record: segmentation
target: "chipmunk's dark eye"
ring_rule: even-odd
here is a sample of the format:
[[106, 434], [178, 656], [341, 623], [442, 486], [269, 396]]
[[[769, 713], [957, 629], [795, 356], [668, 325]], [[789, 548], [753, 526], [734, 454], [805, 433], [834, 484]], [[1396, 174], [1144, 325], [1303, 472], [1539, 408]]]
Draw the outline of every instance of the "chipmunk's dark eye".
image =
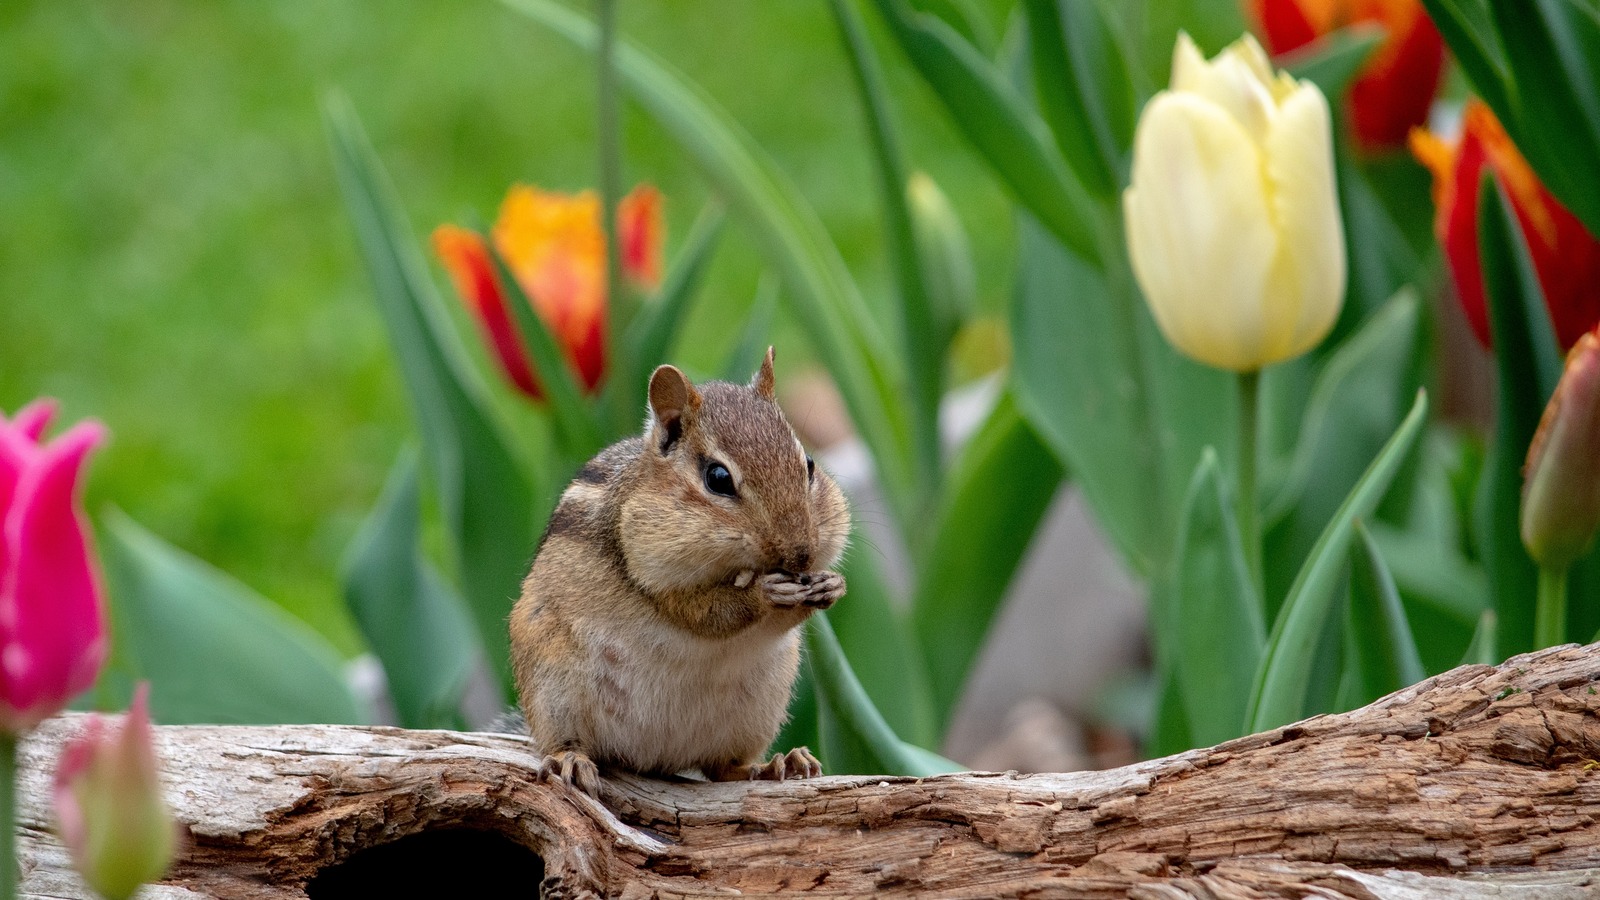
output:
[[713, 493], [731, 497], [737, 496], [732, 475], [724, 465], [713, 461], [707, 464], [704, 471], [704, 483], [707, 489]]
[[808, 475], [808, 483], [814, 482], [815, 468], [814, 459], [808, 454], [806, 458], [806, 462]]

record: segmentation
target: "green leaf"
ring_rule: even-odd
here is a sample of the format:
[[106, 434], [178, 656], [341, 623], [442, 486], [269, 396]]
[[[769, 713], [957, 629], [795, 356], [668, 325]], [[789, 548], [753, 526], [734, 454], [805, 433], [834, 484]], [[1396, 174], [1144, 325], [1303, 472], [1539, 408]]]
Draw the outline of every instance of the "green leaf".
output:
[[533, 493], [523, 472], [509, 450], [498, 423], [492, 418], [482, 384], [474, 378], [407, 226], [393, 188], [347, 100], [331, 94], [324, 111], [339, 180], [382, 315], [399, 362], [433, 472], [446, 525], [454, 546], [458, 576], [491, 663], [504, 683], [509, 685], [509, 645], [505, 623], [535, 540]]
[[785, 752], [796, 747], [810, 747], [823, 754], [822, 738], [820, 731], [819, 711], [811, 667], [807, 664], [801, 666], [791, 694], [787, 719], [774, 742], [771, 748]]
[[1479, 192], [1478, 231], [1486, 300], [1497, 365], [1498, 382], [1496, 428], [1479, 493], [1477, 514], [1479, 553], [1488, 575], [1497, 618], [1497, 652], [1507, 656], [1533, 649], [1533, 615], [1537, 571], [1521, 542], [1520, 513], [1523, 463], [1542, 411], [1563, 368], [1546, 310], [1542, 291], [1513, 210], [1499, 187], [1486, 172]]
[[1111, 285], [1084, 261], [1066, 251], [1026, 215], [1019, 218], [1020, 260], [1011, 323], [1017, 405], [1083, 490], [1100, 523], [1133, 570], [1149, 577], [1164, 571], [1170, 556], [1184, 493], [1204, 447], [1214, 446], [1225, 461], [1232, 456], [1236, 395], [1229, 375], [1182, 358], [1164, 341], [1128, 276]]
[[1600, 192], [1595, 189], [1594, 161], [1600, 157], [1600, 12], [1593, 3], [1576, 0], [1525, 0], [1488, 4], [1508, 60], [1505, 72], [1512, 82], [1512, 108], [1500, 113], [1512, 137], [1545, 184], [1595, 234], [1600, 234]]
[[831, 6], [839, 26], [865, 112], [884, 218], [887, 255], [896, 279], [899, 301], [900, 349], [908, 369], [910, 388], [906, 398], [911, 411], [914, 460], [919, 496], [932, 499], [939, 489], [940, 459], [939, 412], [943, 389], [942, 365], [946, 344], [932, 339], [936, 331], [932, 301], [906, 195], [908, 177], [882, 71], [854, 7], [844, 0], [832, 0]]
[[712, 201], [701, 210], [661, 286], [652, 301], [643, 305], [619, 342], [627, 358], [611, 360], [613, 371], [605, 386], [606, 408], [618, 411], [612, 428], [618, 432], [633, 430], [640, 416], [639, 400], [646, 392], [649, 374], [659, 365], [667, 362], [682, 324], [703, 281], [719, 241], [725, 219], [720, 202]]
[[1365, 705], [1394, 691], [1422, 680], [1426, 673], [1393, 577], [1378, 546], [1361, 522], [1354, 523], [1355, 538], [1351, 551], [1350, 603], [1346, 629], [1347, 675], [1353, 679], [1354, 692], [1349, 705], [1353, 707]]
[[[805, 645], [821, 706], [826, 709], [828, 726], [836, 728], [865, 755], [864, 765], [869, 770], [853, 773], [915, 776], [919, 777], [963, 770], [958, 764], [906, 743], [894, 734], [857, 679], [823, 612], [812, 617], [806, 629]], [[833, 763], [836, 774], [852, 774], [838, 771], [838, 763]]]
[[935, 181], [924, 172], [913, 172], [906, 184], [906, 195], [916, 242], [917, 255], [928, 294], [932, 331], [922, 336], [920, 343], [937, 347], [939, 359], [943, 359], [960, 328], [978, 307], [978, 287], [971, 243], [951, 202]]
[[1416, 442], [1426, 419], [1427, 401], [1424, 391], [1418, 391], [1414, 405], [1391, 439], [1385, 445], [1328, 524], [1306, 560], [1279, 613], [1258, 671], [1249, 713], [1249, 731], [1257, 732], [1295, 721], [1304, 714], [1308, 689], [1311, 685], [1315, 655], [1329, 620], [1354, 534], [1354, 523], [1371, 515]]
[[480, 234], [494, 268], [496, 278], [503, 290], [522, 344], [545, 394], [545, 405], [561, 438], [562, 449], [573, 459], [586, 459], [605, 444], [562, 346], [550, 331], [493, 241], [486, 235]]
[[918, 571], [910, 617], [929, 669], [933, 709], [937, 711], [940, 734], [947, 726], [991, 623], [1036, 530], [1054, 498], [1062, 473], [1060, 464], [1020, 414], [1009, 392], [1002, 394], [988, 418], [971, 439], [947, 476], [948, 490], [935, 517], [931, 542]]
[[1058, 148], [1086, 188], [1102, 198], [1114, 201], [1123, 185], [1123, 158], [1131, 145], [1138, 101], [1122, 46], [1100, 3], [1077, 0], [1025, 0], [1035, 95]]
[[745, 324], [722, 367], [722, 379], [736, 383], [748, 382], [761, 365], [765, 355], [776, 318], [778, 289], [776, 280], [764, 275], [758, 283], [755, 297], [745, 318]]
[[1312, 81], [1322, 92], [1335, 106], [1363, 65], [1386, 37], [1386, 31], [1381, 27], [1368, 22], [1338, 29], [1325, 35], [1297, 50], [1276, 59], [1274, 65], [1288, 70], [1297, 78]]
[[447, 585], [420, 552], [420, 500], [417, 453], [408, 449], [398, 458], [376, 506], [351, 543], [340, 572], [346, 601], [367, 642], [384, 666], [390, 693], [403, 726], [414, 728], [453, 728], [459, 723], [461, 694], [482, 649], [463, 600]]
[[1192, 733], [1188, 719], [1186, 706], [1175, 669], [1167, 669], [1164, 675], [1158, 672], [1160, 692], [1156, 698], [1154, 721], [1147, 752], [1153, 757], [1167, 756], [1194, 748], [1198, 745]]
[[[793, 185], [724, 111], [684, 77], [627, 40], [618, 40], [615, 60], [619, 77], [637, 100], [678, 143], [747, 223], [749, 235], [784, 279], [798, 323], [814, 340], [819, 360], [827, 367], [841, 393], [859, 435], [871, 450], [880, 479], [898, 521], [908, 530], [914, 523], [915, 490], [911, 462], [911, 432], [904, 402], [906, 378], [899, 357], [891, 352], [868, 315], [868, 308], [816, 214]], [[597, 31], [589, 19], [549, 0], [503, 0], [509, 6], [584, 49], [594, 49]]]
[[1423, 5], [1475, 91], [1500, 116], [1506, 117], [1511, 111], [1506, 60], [1490, 17], [1488, 0], [1422, 0]]
[[1171, 614], [1163, 623], [1161, 642], [1172, 655], [1169, 661], [1184, 708], [1190, 739], [1205, 747], [1242, 735], [1253, 679], [1266, 642], [1262, 604], [1246, 561], [1230, 499], [1225, 492], [1216, 454], [1207, 448], [1190, 483], [1176, 551], [1173, 579], [1175, 596]]
[[938, 724], [930, 688], [927, 658], [919, 652], [906, 609], [896, 599], [883, 573], [876, 550], [865, 545], [848, 554], [840, 568], [848, 584], [848, 595], [829, 610], [829, 623], [846, 656], [854, 662], [854, 671], [867, 693], [896, 734], [911, 741], [932, 744], [939, 738]]
[[1411, 161], [1361, 159], [1345, 141], [1336, 146], [1336, 175], [1340, 206], [1347, 234], [1348, 278], [1345, 303], [1329, 341], [1342, 341], [1401, 290], [1428, 277], [1423, 268], [1424, 256], [1432, 253], [1433, 235], [1426, 229], [1415, 243], [1402, 226], [1409, 221], [1432, 222], [1431, 183], [1425, 169]]
[[[1329, 520], [1403, 416], [1406, 397], [1419, 385], [1420, 303], [1413, 290], [1402, 290], [1327, 357], [1313, 384], [1299, 428], [1300, 438], [1281, 489], [1270, 499], [1262, 517], [1265, 527], [1266, 591], [1268, 598], [1283, 598], [1299, 567]], [[1268, 604], [1269, 618], [1276, 613], [1277, 604]]]
[[360, 723], [368, 719], [344, 682], [340, 657], [321, 635], [229, 576], [163, 541], [115, 509], [104, 517], [103, 555], [110, 589], [116, 669], [129, 681], [150, 680], [153, 717], [164, 724]]
[[1480, 617], [1470, 643], [1461, 660], [1462, 665], [1476, 664], [1483, 665], [1496, 665], [1507, 656], [1498, 652], [1496, 648], [1497, 617], [1493, 609], [1484, 610]]
[[1489, 606], [1488, 582], [1482, 570], [1464, 557], [1458, 549], [1438, 544], [1427, 536], [1400, 530], [1377, 520], [1366, 525], [1371, 538], [1379, 547], [1402, 594], [1427, 605], [1469, 629]]
[[1094, 204], [1082, 185], [1073, 178], [1050, 139], [1048, 129], [1008, 84], [1002, 72], [938, 18], [916, 12], [902, 0], [877, 0], [876, 6], [909, 59], [946, 108], [957, 127], [983, 156], [1017, 201], [1029, 210], [1075, 253], [1097, 266], [1105, 267], [1108, 253], [1104, 234], [1109, 227], [1103, 208]]

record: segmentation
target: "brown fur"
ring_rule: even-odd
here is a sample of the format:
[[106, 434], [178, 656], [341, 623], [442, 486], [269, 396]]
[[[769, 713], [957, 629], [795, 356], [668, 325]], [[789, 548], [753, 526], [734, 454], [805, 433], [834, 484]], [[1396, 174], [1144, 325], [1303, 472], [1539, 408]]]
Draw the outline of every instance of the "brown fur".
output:
[[[663, 365], [649, 380], [650, 415], [643, 435], [611, 445], [582, 468], [556, 508], [510, 620], [512, 659], [520, 700], [535, 747], [549, 761], [540, 772], [595, 792], [594, 765], [658, 774], [700, 769], [709, 777], [802, 777], [821, 770], [803, 748], [760, 762], [783, 722], [799, 659], [798, 624], [843, 593], [843, 579], [827, 570], [844, 551], [850, 516], [842, 493], [820, 467], [808, 478], [807, 457], [774, 400], [771, 350], [749, 387], [713, 381], [697, 388], [675, 368]], [[704, 486], [704, 468], [714, 460], [732, 472], [738, 497], [716, 495]]]

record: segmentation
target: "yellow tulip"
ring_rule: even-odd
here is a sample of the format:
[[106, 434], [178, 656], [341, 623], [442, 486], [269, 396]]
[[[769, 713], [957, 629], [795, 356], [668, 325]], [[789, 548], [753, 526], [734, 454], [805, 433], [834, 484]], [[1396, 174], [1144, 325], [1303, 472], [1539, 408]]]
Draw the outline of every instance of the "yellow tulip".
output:
[[1344, 237], [1336, 195], [1328, 102], [1316, 85], [1273, 70], [1262, 48], [1247, 35], [1207, 62], [1187, 34], [1179, 34], [1169, 88], [1152, 98], [1141, 113], [1135, 136], [1131, 181], [1123, 197], [1127, 242], [1133, 270], [1162, 333], [1178, 350], [1204, 364], [1247, 373], [1304, 353], [1324, 338], [1338, 316], [1346, 281]]

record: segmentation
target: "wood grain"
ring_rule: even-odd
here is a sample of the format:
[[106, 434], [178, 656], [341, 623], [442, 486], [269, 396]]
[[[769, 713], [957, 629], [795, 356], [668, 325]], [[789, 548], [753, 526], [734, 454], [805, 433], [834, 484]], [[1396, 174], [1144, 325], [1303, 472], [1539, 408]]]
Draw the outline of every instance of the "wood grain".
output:
[[[734, 893], [959, 897], [1332, 898], [1549, 898], [1600, 895], [1600, 645], [1546, 649], [1494, 667], [1461, 667], [1350, 713], [1325, 716], [1200, 750], [1110, 771], [1036, 775], [968, 773], [927, 779], [840, 777], [781, 783], [706, 784], [618, 776], [604, 780], [603, 803], [530, 777], [530, 752], [516, 736], [333, 726], [159, 728], [170, 801], [192, 835], [179, 864], [149, 897], [301, 898], [309, 879], [366, 848], [446, 828], [498, 834], [542, 856], [544, 897], [683, 897]], [[47, 722], [23, 747], [24, 894], [42, 897], [88, 897], [46, 824], [49, 777], [62, 742], [83, 726], [81, 716]]]

